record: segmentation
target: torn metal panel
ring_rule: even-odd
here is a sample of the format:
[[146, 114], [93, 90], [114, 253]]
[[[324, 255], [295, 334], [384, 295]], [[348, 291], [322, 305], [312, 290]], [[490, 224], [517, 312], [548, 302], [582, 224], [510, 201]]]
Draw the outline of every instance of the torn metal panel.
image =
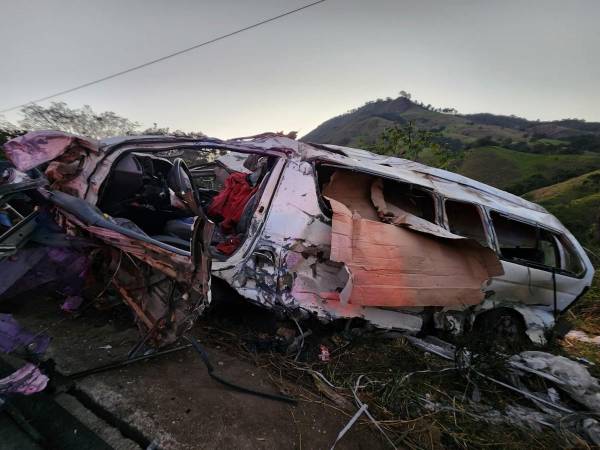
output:
[[58, 131], [34, 131], [12, 139], [4, 145], [4, 150], [11, 161], [18, 170], [23, 171], [27, 171], [44, 163], [48, 162], [65, 155], [74, 160], [79, 159], [81, 155], [81, 151], [97, 152], [98, 146], [94, 141], [70, 134]]
[[425, 187], [434, 188], [450, 198], [472, 201], [474, 195], [491, 204], [502, 207], [507, 205], [539, 212], [550, 216], [544, 208], [517, 196], [461, 175], [441, 169], [430, 167], [417, 162], [392, 156], [375, 154], [364, 150], [328, 144], [317, 145], [327, 150], [335, 150], [337, 154], [312, 148], [306, 149], [304, 155], [306, 159], [322, 158], [333, 161], [345, 161], [349, 159], [353, 161], [350, 165], [362, 165], [366, 168], [371, 169], [385, 176], [390, 174], [399, 179]]
[[110, 244], [113, 248], [108, 266], [104, 271], [111, 277], [107, 280], [114, 285], [124, 301], [135, 313], [137, 324], [148, 342], [158, 346], [174, 342], [181, 335], [190, 328], [209, 303], [210, 265], [206, 244], [209, 240], [212, 230], [211, 225], [204, 226], [204, 219], [196, 218], [192, 246], [194, 250], [190, 256], [175, 254], [164, 248], [128, 237], [117, 231], [95, 226], [86, 225], [64, 212], [59, 219], [66, 229], [73, 229], [74, 224], [80, 230], [86, 231], [90, 236]]
[[2, 277], [0, 281], [0, 297], [4, 295], [16, 282], [20, 280], [35, 266], [46, 256], [47, 251], [45, 248], [37, 247], [22, 249], [18, 254], [11, 257], [0, 260], [0, 273], [2, 273]]
[[115, 254], [111, 266], [107, 269], [115, 274], [111, 281], [123, 300], [135, 313], [136, 321], [145, 342], [158, 346], [175, 342], [184, 332], [188, 331], [208, 304], [208, 298], [184, 283], [180, 283], [157, 270], [145, 264], [137, 263], [125, 256]]
[[511, 357], [509, 362], [516, 369], [522, 371], [530, 372], [535, 375], [547, 378], [566, 392], [575, 400], [595, 412], [600, 412], [600, 384], [596, 378], [592, 377], [587, 369], [581, 364], [565, 357], [538, 351], [527, 351]]
[[[55, 289], [67, 296], [79, 297], [89, 271], [90, 258], [87, 253], [72, 247], [43, 247], [34, 245], [22, 249], [16, 254], [0, 261], [0, 271], [3, 276], [0, 282], [0, 298], [9, 298], [24, 292], [29, 291], [46, 284], [52, 283]], [[60, 244], [70, 244], [66, 240]]]
[[334, 213], [332, 234], [331, 259], [345, 263], [352, 273], [354, 286], [349, 302], [362, 305], [395, 307], [471, 305], [480, 303], [484, 297], [482, 286], [487, 279], [498, 274], [499, 264], [494, 262], [495, 255], [488, 249], [462, 246], [452, 240], [435, 240], [422, 234], [392, 225], [363, 219], [357, 213], [353, 215], [344, 204], [329, 198]]
[[34, 131], [13, 139], [7, 142], [4, 146], [7, 156], [18, 170], [29, 170], [49, 161], [45, 173], [52, 187], [77, 196], [82, 197], [86, 192], [88, 185], [87, 179], [91, 174], [101, 156], [97, 142], [92, 140], [69, 134], [55, 131]]
[[410, 213], [387, 201], [384, 195], [383, 188], [383, 181], [380, 177], [372, 181], [370, 188], [370, 199], [377, 212], [379, 218], [383, 221], [394, 225], [406, 227], [418, 232], [427, 233], [439, 237], [447, 239], [466, 239], [463, 237], [452, 233], [442, 227]]

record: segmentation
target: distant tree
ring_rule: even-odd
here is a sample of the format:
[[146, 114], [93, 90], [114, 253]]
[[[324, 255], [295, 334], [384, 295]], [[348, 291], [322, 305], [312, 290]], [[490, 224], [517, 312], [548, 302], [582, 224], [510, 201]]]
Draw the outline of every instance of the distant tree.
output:
[[65, 102], [54, 102], [46, 107], [35, 104], [27, 105], [20, 110], [24, 118], [19, 121], [18, 127], [7, 121], [0, 115], [0, 144], [13, 137], [34, 130], [57, 130], [98, 139], [114, 136], [133, 135], [170, 135], [197, 138], [206, 137], [202, 132], [186, 132], [178, 129], [173, 131], [168, 127], [159, 127], [155, 122], [151, 128], [139, 131], [140, 124], [118, 115], [111, 111], [96, 113], [90, 106], [86, 105], [81, 108], [69, 108]]
[[[25, 131], [20, 129], [13, 124], [6, 120], [5, 120], [3, 116], [0, 116], [0, 147], [7, 141], [17, 136], [21, 135], [25, 133]], [[2, 152], [0, 152], [0, 160], [2, 157]]]
[[399, 97], [406, 98], [410, 100], [412, 97], [412, 95], [408, 92], [404, 90], [401, 90], [399, 93]]
[[455, 115], [459, 113], [458, 112], [455, 108], [444, 108], [440, 110], [442, 113], [451, 114]]
[[419, 161], [424, 150], [430, 150], [435, 157], [440, 167], [444, 167], [448, 164], [451, 155], [447, 148], [435, 140], [439, 137], [439, 133], [434, 132], [417, 128], [412, 121], [401, 126], [398, 125], [386, 128], [379, 136], [374, 144], [367, 146], [368, 149], [376, 153], [393, 156], [398, 156], [415, 161]]
[[94, 112], [90, 106], [86, 105], [79, 109], [69, 108], [65, 102], [53, 102], [47, 107], [35, 104], [26, 105], [20, 110], [24, 117], [19, 122], [20, 127], [27, 130], [38, 130], [45, 129], [58, 130], [86, 136], [97, 139], [111, 136], [135, 134], [140, 125], [111, 111], [99, 113]]
[[167, 127], [159, 127], [157, 123], [153, 123], [153, 126], [144, 130], [143, 130], [138, 134], [143, 135], [168, 135], [171, 128]]

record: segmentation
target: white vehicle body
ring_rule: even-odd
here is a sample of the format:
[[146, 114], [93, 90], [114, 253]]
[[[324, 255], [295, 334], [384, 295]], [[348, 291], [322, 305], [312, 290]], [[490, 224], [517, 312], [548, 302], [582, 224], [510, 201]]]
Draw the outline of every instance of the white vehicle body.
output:
[[[231, 255], [212, 254], [212, 273], [252, 302], [299, 316], [314, 314], [324, 320], [358, 317], [378, 327], [417, 333], [428, 323], [458, 334], [474, 323], [482, 312], [503, 307], [518, 314], [531, 341], [543, 343], [545, 331], [553, 326], [558, 315], [567, 308], [591, 285], [594, 270], [583, 248], [559, 220], [537, 204], [460, 175], [399, 158], [378, 155], [362, 150], [329, 145], [309, 144], [273, 133], [256, 137], [226, 141], [155, 136], [115, 138], [100, 142], [82, 164], [78, 175], [60, 188], [98, 207], [116, 163], [130, 152], [154, 154], [186, 149], [200, 152], [217, 149], [224, 154], [221, 164], [239, 172], [244, 155], [257, 154], [271, 159], [268, 174], [262, 179], [248, 227], [238, 248]], [[190, 251], [155, 242], [181, 256], [190, 255]], [[353, 191], [366, 193], [359, 203], [347, 198]], [[380, 231], [382, 236], [360, 234], [360, 227]], [[376, 240], [388, 234], [394, 238], [389, 247]], [[375, 248], [382, 254], [358, 255], [358, 250], [368, 252]], [[354, 254], [343, 246], [350, 242]]]

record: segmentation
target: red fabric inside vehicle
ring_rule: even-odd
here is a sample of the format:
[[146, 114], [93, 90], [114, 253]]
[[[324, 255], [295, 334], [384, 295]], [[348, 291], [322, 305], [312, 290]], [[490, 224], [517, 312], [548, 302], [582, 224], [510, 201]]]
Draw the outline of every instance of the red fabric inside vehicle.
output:
[[[236, 234], [236, 226], [240, 220], [246, 205], [251, 197], [257, 190], [259, 185], [252, 187], [247, 179], [247, 174], [240, 172], [233, 172], [225, 181], [223, 189], [213, 198], [208, 210], [208, 214], [212, 217], [220, 217], [223, 219], [220, 225], [221, 229], [224, 234]], [[240, 240], [236, 238], [234, 243], [234, 239], [229, 239], [224, 243], [218, 245], [217, 249], [226, 254], [230, 254], [239, 246]]]

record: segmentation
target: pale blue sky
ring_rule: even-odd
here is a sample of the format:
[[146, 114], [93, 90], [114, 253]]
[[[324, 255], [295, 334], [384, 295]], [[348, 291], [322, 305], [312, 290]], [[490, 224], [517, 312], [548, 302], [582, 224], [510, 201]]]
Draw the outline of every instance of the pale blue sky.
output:
[[[225, 138], [262, 132], [299, 130], [302, 136], [326, 119], [378, 97], [395, 96], [402, 88], [421, 101], [442, 107], [454, 107], [463, 113], [490, 112], [544, 119], [574, 117], [600, 121], [600, 1], [565, 1], [543, 0], [515, 1], [390, 1], [328, 0], [322, 4], [245, 33], [155, 65], [58, 98], [75, 107], [89, 103], [96, 111], [111, 110], [149, 126], [154, 122], [174, 128], [202, 131], [212, 136]], [[2, 0], [0, 110], [136, 65], [308, 3], [300, 0], [247, 0], [210, 2], [189, 0], [18, 1]], [[6, 118], [15, 121], [19, 114], [7, 113]]]

